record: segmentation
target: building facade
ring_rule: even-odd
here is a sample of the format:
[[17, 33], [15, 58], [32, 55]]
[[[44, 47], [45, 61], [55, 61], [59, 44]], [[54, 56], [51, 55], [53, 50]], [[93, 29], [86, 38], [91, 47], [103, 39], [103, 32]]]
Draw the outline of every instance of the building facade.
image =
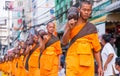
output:
[[13, 25], [13, 33], [12, 38], [13, 36], [13, 43], [16, 39], [25, 40], [26, 40], [28, 33], [26, 30], [30, 27], [32, 26], [32, 14], [31, 10], [32, 6], [31, 0], [15, 0], [13, 10], [12, 9], [13, 13], [13, 23], [12, 21]]
[[[59, 32], [62, 32], [64, 30], [59, 28], [63, 27], [67, 20], [67, 10], [73, 5], [72, 2], [73, 4], [72, 0], [55, 0], [55, 13], [57, 25], [57, 29], [59, 29], [58, 33]], [[79, 0], [75, 0], [77, 1]]]
[[55, 6], [54, 1], [56, 0], [32, 0], [32, 10], [33, 14], [32, 12], [33, 19], [32, 22], [33, 20], [33, 25], [47, 24], [45, 23], [47, 22], [54, 17], [54, 9], [55, 11], [54, 6]]

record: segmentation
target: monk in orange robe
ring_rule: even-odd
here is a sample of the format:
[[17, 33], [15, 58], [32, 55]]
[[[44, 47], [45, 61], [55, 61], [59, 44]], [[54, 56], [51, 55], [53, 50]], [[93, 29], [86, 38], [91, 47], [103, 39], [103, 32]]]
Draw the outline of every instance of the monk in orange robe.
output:
[[[33, 45], [32, 45], [32, 50], [31, 49], [28, 56], [29, 56], [28, 67], [29, 67], [29, 76], [40, 76], [40, 71], [38, 66], [40, 66], [38, 65], [38, 58], [39, 58], [39, 54], [40, 54], [40, 48], [38, 43], [38, 38], [37, 35], [35, 35], [33, 36]], [[32, 51], [33, 51], [33, 52]], [[30, 54], [31, 54], [31, 55]]]
[[[8, 56], [9, 55], [5, 54], [4, 59], [3, 70], [6, 75], [7, 75], [11, 72], [10, 67], [9, 61], [10, 62], [8, 58]], [[7, 69], [6, 70], [6, 68], [7, 68]]]
[[102, 66], [101, 65], [101, 61], [100, 52], [99, 52], [101, 48], [98, 38], [97, 31], [94, 25], [88, 22], [87, 21], [87, 20], [90, 16], [92, 8], [92, 6], [89, 1], [83, 1], [85, 2], [81, 2], [81, 7], [80, 5], [79, 10], [80, 16], [77, 21], [75, 21], [77, 20], [73, 18], [75, 17], [71, 17], [71, 19], [69, 19], [67, 24], [66, 25], [65, 31], [63, 36], [62, 39], [62, 44], [65, 45], [70, 41], [70, 44], [67, 52], [66, 61], [66, 76], [94, 76], [94, 60], [93, 53], [95, 57], [97, 62], [98, 62], [99, 69], [98, 70], [98, 76], [102, 76], [103, 74]]
[[11, 61], [12, 63], [12, 76], [16, 76], [17, 68], [16, 66], [17, 62], [17, 58], [15, 56], [15, 52], [13, 56], [15, 58]]
[[18, 56], [19, 56], [18, 61], [18, 62], [17, 75], [15, 76], [27, 76], [27, 75], [24, 65], [24, 61], [25, 57], [24, 52], [26, 49], [26, 45], [24, 41], [20, 41], [20, 47], [22, 48], [20, 48]]
[[27, 72], [28, 70], [28, 75], [30, 76], [34, 76], [32, 75], [36, 76], [40, 76], [40, 71], [38, 65], [38, 61], [40, 50], [38, 42], [38, 38], [37, 35], [33, 35], [29, 37], [28, 36], [27, 44], [28, 44], [25, 54], [26, 52], [25, 63], [25, 68]]
[[47, 27], [48, 35], [45, 35], [43, 38], [43, 43], [44, 41], [43, 47], [45, 47], [44, 50], [41, 50], [41, 54], [42, 54], [40, 58], [40, 76], [58, 76], [58, 72], [60, 64], [60, 55], [62, 54], [61, 45], [60, 47], [60, 42], [59, 38], [53, 35], [55, 28], [55, 27], [54, 23], [51, 22], [47, 24]]
[[8, 75], [12, 75], [12, 64], [14, 57], [13, 58], [14, 53], [13, 52], [9, 54], [8, 63], [7, 62], [8, 71], [7, 69]]
[[23, 74], [25, 74], [23, 70], [24, 70], [24, 66], [23, 62], [24, 56], [21, 55], [18, 59], [18, 67], [17, 72], [17, 76], [26, 76]]

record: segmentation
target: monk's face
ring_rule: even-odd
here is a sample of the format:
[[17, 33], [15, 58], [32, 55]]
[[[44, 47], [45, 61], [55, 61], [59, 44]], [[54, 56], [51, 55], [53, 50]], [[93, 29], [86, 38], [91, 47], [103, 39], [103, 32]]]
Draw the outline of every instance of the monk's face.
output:
[[33, 39], [36, 44], [38, 42], [38, 38], [37, 35], [34, 35]]
[[115, 67], [120, 73], [120, 66], [116, 64]]
[[26, 48], [26, 46], [25, 42], [21, 42], [21, 48], [24, 49]]
[[81, 18], [82, 16], [82, 19], [86, 20], [90, 17], [92, 10], [92, 5], [90, 4], [83, 3], [80, 8], [79, 10], [80, 16]]
[[48, 23], [47, 28], [48, 33], [52, 34], [55, 30], [55, 26], [54, 23]]

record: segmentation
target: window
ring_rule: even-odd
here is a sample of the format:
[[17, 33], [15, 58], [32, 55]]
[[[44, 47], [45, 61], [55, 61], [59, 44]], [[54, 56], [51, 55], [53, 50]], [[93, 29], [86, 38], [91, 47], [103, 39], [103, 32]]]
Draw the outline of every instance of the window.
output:
[[70, 6], [72, 6], [73, 5], [73, 1], [70, 1]]
[[23, 6], [23, 2], [22, 1], [18, 1], [18, 5], [19, 7]]
[[65, 15], [65, 19], [67, 19], [67, 5], [65, 5], [65, 11], [66, 11]]
[[60, 9], [60, 14], [58, 15], [60, 15], [59, 20], [60, 24], [63, 20], [63, 13], [62, 15], [63, 11], [63, 8]]

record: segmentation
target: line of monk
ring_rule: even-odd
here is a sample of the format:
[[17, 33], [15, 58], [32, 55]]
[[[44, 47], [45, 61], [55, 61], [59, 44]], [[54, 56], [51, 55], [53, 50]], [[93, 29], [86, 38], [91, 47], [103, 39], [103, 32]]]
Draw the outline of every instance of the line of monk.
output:
[[37, 31], [34, 35], [30, 33], [26, 41], [20, 40], [22, 41], [19, 41], [17, 46], [9, 53], [5, 55], [3, 59], [0, 59], [0, 71], [4, 72], [3, 73], [3, 76], [58, 76], [58, 72], [60, 68], [61, 63], [60, 62], [62, 52], [61, 45], [61, 44], [64, 45], [69, 44], [69, 47], [66, 56], [66, 62], [65, 60], [66, 66], [66, 76], [94, 76], [94, 56], [98, 64], [98, 76], [102, 76], [103, 74], [103, 72], [101, 62], [100, 51], [101, 47], [99, 42], [98, 37], [97, 31], [94, 25], [87, 21], [90, 16], [92, 11], [92, 4], [88, 1], [82, 1], [79, 7], [80, 8], [72, 7], [68, 10], [68, 21], [66, 24], [65, 30], [62, 39], [60, 43], [60, 41], [56, 34], [55, 28], [55, 24], [51, 22], [48, 23], [46, 27], [47, 31], [46, 33], [45, 30], [41, 30]]
[[3, 76], [5, 75], [8, 76], [58, 76], [58, 72], [60, 65], [60, 55], [62, 54], [61, 45], [60, 47], [60, 42], [59, 38], [55, 35], [54, 34], [55, 28], [55, 24], [51, 22], [50, 21], [47, 25], [47, 27], [48, 33], [47, 33], [43, 30], [39, 30], [36, 34], [32, 35], [32, 34], [29, 35], [26, 41], [20, 40], [22, 41], [19, 41], [17, 46], [9, 53], [5, 55], [3, 59], [0, 59], [0, 70], [4, 72]]

